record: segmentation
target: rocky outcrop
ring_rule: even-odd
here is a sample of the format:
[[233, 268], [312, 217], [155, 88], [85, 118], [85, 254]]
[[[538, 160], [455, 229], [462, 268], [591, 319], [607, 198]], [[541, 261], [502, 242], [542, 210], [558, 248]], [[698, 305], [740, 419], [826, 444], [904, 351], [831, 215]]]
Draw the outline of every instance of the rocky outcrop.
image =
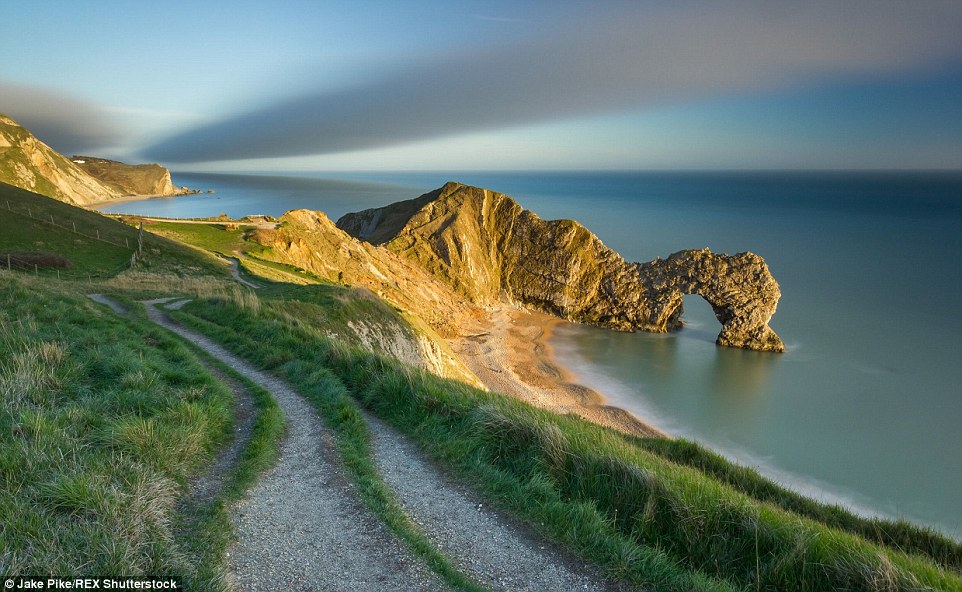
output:
[[268, 248], [259, 257], [298, 267], [328, 281], [353, 286], [357, 289], [355, 301], [370, 300], [370, 306], [385, 306], [381, 299], [400, 309], [406, 323], [388, 326], [381, 322], [372, 324], [359, 321], [348, 324], [353, 336], [350, 340], [378, 353], [383, 353], [425, 368], [437, 374], [481, 386], [480, 381], [448, 347], [442, 338], [457, 334], [457, 320], [479, 314], [477, 308], [453, 292], [448, 286], [417, 266], [388, 251], [357, 240], [340, 230], [321, 212], [306, 210], [294, 210], [281, 217], [276, 228], [259, 228], [251, 231], [246, 238]]
[[184, 192], [179, 188], [175, 187], [172, 183], [169, 170], [157, 164], [146, 164], [132, 165], [102, 158], [87, 156], [72, 156], [71, 161], [83, 170], [106, 185], [115, 189], [122, 195], [127, 196], [133, 195], [168, 196], [176, 195]]
[[83, 206], [125, 196], [175, 195], [193, 192], [184, 188], [178, 189], [172, 184], [169, 171], [158, 164], [131, 165], [96, 157], [78, 156], [68, 159], [45, 144], [9, 117], [0, 114], [0, 182], [8, 184], [75, 205]]
[[416, 199], [343, 216], [336, 226], [355, 237], [383, 247], [447, 283], [454, 292], [473, 303], [483, 306], [505, 301], [531, 307], [571, 320], [620, 330], [669, 331], [681, 327], [682, 295], [699, 294], [709, 302], [722, 325], [717, 344], [766, 351], [784, 351], [784, 345], [768, 325], [781, 293], [762, 258], [749, 252], [732, 256], [702, 251], [684, 251], [647, 263], [628, 263], [579, 223], [568, 220], [543, 221], [507, 196], [479, 188], [450, 183]]
[[123, 193], [91, 176], [77, 165], [39, 140], [9, 117], [0, 114], [0, 182], [5, 183], [75, 205], [85, 205], [121, 196]]
[[381, 249], [355, 239], [339, 229], [321, 212], [306, 210], [293, 210], [281, 216], [277, 229], [258, 229], [251, 232], [248, 239], [270, 248], [263, 257], [304, 269], [328, 281], [365, 288], [376, 295], [405, 310], [414, 312], [447, 337], [457, 332], [451, 320], [472, 308], [471, 303], [419, 266], [385, 249]]

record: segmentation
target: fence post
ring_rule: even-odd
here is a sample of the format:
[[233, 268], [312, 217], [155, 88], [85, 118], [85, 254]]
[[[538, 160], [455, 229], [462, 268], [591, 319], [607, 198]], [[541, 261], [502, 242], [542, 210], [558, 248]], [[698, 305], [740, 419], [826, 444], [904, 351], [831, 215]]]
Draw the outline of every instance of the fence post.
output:
[[35, 264], [35, 275], [39, 276], [38, 275], [39, 273], [38, 270], [38, 264]]
[[7, 200], [7, 206], [9, 211], [12, 211], [12, 208], [9, 200]]
[[60, 277], [60, 271], [61, 270], [57, 269], [57, 278], [58, 280], [62, 279]]
[[53, 215], [51, 213], [50, 218], [50, 220], [52, 225], [56, 226]]
[[100, 239], [99, 229], [96, 229], [96, 236], [99, 241]]
[[138, 251], [142, 256], [143, 240], [143, 220], [141, 220], [139, 225], [138, 242]]
[[8, 271], [12, 270], [11, 269], [11, 255], [9, 254], [7, 254], [7, 263]]
[[29, 217], [33, 218], [32, 214], [32, 211], [28, 206], [28, 213]]
[[129, 249], [129, 242], [128, 237], [125, 236], [124, 238], [125, 242], [125, 246]]
[[76, 228], [76, 223], [74, 222], [72, 222], [73, 230], [74, 233], [77, 233]]

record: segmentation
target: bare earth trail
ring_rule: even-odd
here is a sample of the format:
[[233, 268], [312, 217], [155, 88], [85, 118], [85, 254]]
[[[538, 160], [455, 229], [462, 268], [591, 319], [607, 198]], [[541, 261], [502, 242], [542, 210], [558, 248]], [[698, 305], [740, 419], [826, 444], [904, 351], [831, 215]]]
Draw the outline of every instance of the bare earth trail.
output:
[[234, 257], [224, 257], [228, 263], [232, 277], [239, 283], [253, 289], [260, 289], [261, 286], [245, 279], [240, 274], [240, 260]]
[[440, 578], [412, 557], [403, 544], [389, 533], [381, 523], [364, 508], [346, 477], [335, 449], [334, 436], [324, 425], [311, 406], [279, 379], [258, 370], [208, 339], [173, 322], [151, 300], [146, 307], [151, 320], [189, 340], [271, 393], [281, 407], [287, 419], [287, 432], [277, 465], [267, 472], [232, 511], [232, 522], [238, 539], [228, 556], [229, 579], [236, 590], [371, 591], [430, 591], [447, 589]]
[[460, 486], [431, 463], [425, 461], [418, 449], [381, 420], [365, 415], [372, 432], [372, 445], [376, 463], [386, 483], [397, 495], [403, 508], [459, 570], [490, 590], [524, 592], [629, 590], [603, 579], [595, 568], [585, 565], [487, 504], [479, 495]]

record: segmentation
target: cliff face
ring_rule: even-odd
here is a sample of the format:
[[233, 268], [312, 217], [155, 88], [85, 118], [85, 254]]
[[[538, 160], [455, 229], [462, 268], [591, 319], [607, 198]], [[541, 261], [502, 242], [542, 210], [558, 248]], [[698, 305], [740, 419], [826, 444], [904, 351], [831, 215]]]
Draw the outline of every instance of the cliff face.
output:
[[321, 212], [306, 210], [288, 211], [280, 220], [278, 227], [272, 230], [260, 229], [253, 231], [248, 238], [271, 249], [263, 256], [305, 269], [329, 281], [365, 288], [399, 307], [415, 313], [447, 336], [455, 333], [456, 329], [451, 323], [453, 318], [474, 308], [471, 304], [419, 266], [388, 251], [357, 240], [340, 230]]
[[766, 351], [785, 351], [782, 342], [768, 326], [781, 294], [763, 259], [749, 252], [731, 256], [703, 251], [684, 251], [644, 264], [627, 262], [579, 223], [567, 220], [545, 221], [520, 206], [506, 195], [450, 182], [442, 188], [413, 200], [346, 215], [336, 225], [351, 235], [382, 246], [438, 277], [464, 298], [480, 306], [506, 301], [532, 307], [570, 320], [622, 330], [668, 331], [681, 327], [682, 295], [695, 293], [708, 300], [722, 325], [717, 344]]
[[158, 164], [131, 165], [95, 157], [78, 156], [69, 159], [55, 151], [10, 118], [0, 114], [0, 182], [18, 187], [75, 205], [86, 205], [123, 196], [138, 195], [175, 195], [180, 191], [172, 184], [169, 171]]
[[166, 196], [179, 194], [180, 190], [174, 186], [171, 180], [170, 173], [166, 168], [156, 164], [148, 164], [132, 165], [96, 157], [84, 156], [73, 156], [70, 160], [84, 171], [104, 184], [116, 190], [122, 195], [162, 195]]
[[0, 182], [18, 187], [75, 205], [84, 205], [120, 196], [122, 192], [115, 188], [107, 185], [86, 173], [75, 164], [36, 138], [27, 130], [8, 117], [0, 114]]
[[280, 220], [276, 229], [258, 229], [251, 232], [248, 239], [268, 247], [260, 256], [307, 270], [331, 282], [346, 284], [369, 292], [415, 316], [406, 315], [407, 325], [390, 327], [359, 322], [350, 326], [356, 337], [368, 348], [426, 368], [438, 374], [482, 386], [476, 376], [444, 345], [441, 338], [456, 335], [458, 328], [456, 320], [479, 314], [477, 308], [460, 298], [447, 286], [417, 266], [388, 251], [354, 239], [339, 229], [321, 212], [306, 210], [288, 211]]

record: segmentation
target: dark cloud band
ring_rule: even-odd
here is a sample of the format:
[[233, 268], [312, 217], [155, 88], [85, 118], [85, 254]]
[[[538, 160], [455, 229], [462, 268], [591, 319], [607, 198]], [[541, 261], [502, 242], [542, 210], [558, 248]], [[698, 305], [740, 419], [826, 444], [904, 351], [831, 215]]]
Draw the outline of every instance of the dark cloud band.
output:
[[656, 104], [810, 84], [845, 76], [884, 76], [962, 56], [962, 10], [953, 3], [883, 3], [886, 10], [876, 10], [881, 2], [725, 3], [640, 6], [605, 7], [605, 13], [572, 27], [508, 46], [485, 46], [472, 41], [470, 50], [457, 49], [444, 56], [416, 61], [352, 89], [331, 93], [323, 91], [279, 99], [276, 103], [171, 137], [147, 149], [147, 157], [166, 162], [196, 162], [345, 152], [386, 146], [492, 128], [500, 128]]
[[108, 115], [95, 105], [55, 91], [0, 81], [0, 110], [31, 131], [36, 137], [56, 150], [67, 155], [94, 151], [116, 145], [121, 139], [121, 134]]

